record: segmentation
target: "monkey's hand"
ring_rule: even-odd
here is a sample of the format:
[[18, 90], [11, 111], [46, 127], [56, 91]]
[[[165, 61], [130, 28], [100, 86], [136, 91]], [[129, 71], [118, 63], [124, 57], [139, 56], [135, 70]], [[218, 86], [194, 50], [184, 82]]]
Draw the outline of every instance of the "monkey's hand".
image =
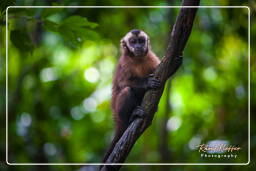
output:
[[133, 111], [132, 115], [130, 116], [129, 123], [130, 123], [137, 118], [144, 118], [145, 117], [145, 113], [144, 109], [140, 106], [136, 106], [136, 107]]
[[157, 79], [153, 78], [154, 76], [154, 74], [150, 74], [147, 81], [147, 87], [146, 85], [147, 89], [151, 89], [155, 90], [159, 88], [160, 86], [160, 81]]

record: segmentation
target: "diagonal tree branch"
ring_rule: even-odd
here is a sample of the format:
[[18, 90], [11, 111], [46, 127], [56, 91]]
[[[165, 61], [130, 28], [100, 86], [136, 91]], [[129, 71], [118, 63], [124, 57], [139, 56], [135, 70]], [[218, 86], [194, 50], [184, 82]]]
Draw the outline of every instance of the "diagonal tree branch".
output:
[[[159, 79], [161, 83], [161, 87], [157, 90], [149, 90], [145, 95], [141, 105], [145, 109], [146, 117], [144, 118], [138, 118], [133, 121], [126, 130], [120, 139], [116, 144], [112, 152], [107, 159], [106, 163], [123, 163], [128, 155], [133, 146], [137, 140], [142, 134], [146, 128], [150, 126], [157, 108], [160, 99], [163, 92], [164, 87], [166, 80], [176, 72], [182, 62], [182, 53], [186, 44], [192, 29], [193, 23], [195, 16], [200, 0], [183, 0], [182, 7], [178, 16], [175, 23], [171, 33], [168, 45], [165, 55], [158, 67], [155, 73], [155, 78]], [[108, 170], [119, 170], [122, 165], [106, 165], [100, 169], [101, 171]], [[193, 7], [187, 7], [189, 6], [195, 6]]]

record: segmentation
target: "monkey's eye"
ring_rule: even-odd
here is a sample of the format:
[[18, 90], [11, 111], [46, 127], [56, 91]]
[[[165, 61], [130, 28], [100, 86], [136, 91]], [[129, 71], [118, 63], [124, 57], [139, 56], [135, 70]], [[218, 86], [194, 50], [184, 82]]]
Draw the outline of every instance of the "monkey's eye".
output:
[[141, 44], [144, 44], [145, 43], [145, 39], [143, 38], [139, 38], [138, 42]]
[[136, 42], [136, 40], [132, 38], [133, 39], [131, 39], [128, 41], [132, 44], [135, 44]]

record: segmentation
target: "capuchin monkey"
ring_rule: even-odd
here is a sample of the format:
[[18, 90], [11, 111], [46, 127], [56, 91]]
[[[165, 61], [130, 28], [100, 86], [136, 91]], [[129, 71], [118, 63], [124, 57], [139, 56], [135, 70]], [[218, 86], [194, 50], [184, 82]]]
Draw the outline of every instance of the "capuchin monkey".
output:
[[146, 91], [150, 89], [158, 89], [160, 85], [159, 80], [153, 78], [153, 73], [160, 62], [159, 58], [152, 52], [149, 38], [147, 34], [141, 30], [134, 29], [127, 33], [121, 40], [121, 56], [117, 65], [116, 70], [114, 75], [112, 91], [112, 99], [111, 104], [114, 118], [116, 126], [114, 138], [110, 146], [103, 159], [103, 163], [107, 162], [107, 160], [115, 145], [131, 122], [138, 117], [144, 117], [145, 113], [144, 109], [140, 106], [143, 98]]

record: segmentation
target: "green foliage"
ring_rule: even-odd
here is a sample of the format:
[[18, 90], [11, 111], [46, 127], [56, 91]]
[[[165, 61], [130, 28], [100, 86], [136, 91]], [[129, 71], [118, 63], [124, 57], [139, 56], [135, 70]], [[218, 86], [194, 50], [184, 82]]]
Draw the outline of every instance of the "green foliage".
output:
[[[113, 135], [114, 126], [110, 105], [112, 76], [119, 56], [119, 42], [126, 32], [134, 28], [144, 29], [149, 35], [153, 50], [158, 56], [163, 57], [166, 48], [167, 36], [178, 12], [178, 9], [163, 9], [159, 8], [145, 9], [133, 9], [53, 8], [10, 8], [8, 12], [8, 100], [8, 136], [9, 162], [42, 162], [57, 163], [72, 162], [76, 163], [91, 162], [100, 162], [103, 155]], [[140, 138], [127, 158], [127, 162], [194, 162], [247, 162], [248, 97], [247, 10], [238, 9], [199, 9], [190, 38], [184, 52], [184, 63], [177, 73], [171, 80], [170, 88], [166, 87], [160, 102], [156, 116], [151, 126]], [[194, 147], [198, 143], [207, 143], [215, 140], [224, 140], [232, 145], [241, 146], [243, 150], [238, 153], [238, 159], [203, 159]], [[0, 57], [0, 93], [0, 120], [5, 121], [5, 55], [4, 46], [1, 46]], [[164, 139], [163, 129], [167, 135], [164, 148], [170, 151], [168, 160], [164, 161], [163, 152], [159, 150]], [[124, 170], [167, 170], [166, 168], [136, 167], [124, 167]], [[81, 167], [50, 166], [44, 170], [75, 170]], [[5, 44], [5, 26], [1, 25], [0, 43]], [[256, 106], [255, 102], [256, 98], [252, 93], [251, 100], [251, 115], [255, 110]], [[4, 132], [1, 136], [0, 152], [5, 153]], [[255, 87], [255, 75], [251, 74], [251, 87]], [[251, 69], [252, 74], [256, 70], [255, 62], [251, 62]], [[125, 2], [110, 1], [116, 5], [127, 5]], [[34, 5], [48, 5], [41, 1], [34, 1]], [[162, 1], [154, 1], [154, 5], [167, 5]], [[255, 37], [255, 21], [252, 25], [252, 36]], [[81, 0], [74, 3], [86, 5], [87, 2]], [[251, 48], [252, 52], [251, 60], [255, 57], [255, 49]], [[30, 170], [40, 170], [40, 167], [33, 166]], [[153, 5], [147, 1], [143, 0], [143, 5]], [[128, 1], [128, 5], [134, 5], [138, 2]], [[15, 5], [25, 5], [24, 1], [20, 1]], [[64, 0], [63, 4], [70, 5], [68, 0]], [[16, 170], [27, 170], [27, 168], [19, 168]], [[178, 1], [170, 5], [179, 5]], [[205, 170], [205, 165], [198, 170]], [[255, 140], [251, 143], [254, 149]], [[3, 122], [1, 129], [5, 126]]]
[[90, 23], [87, 19], [80, 16], [73, 16], [69, 17], [65, 19], [61, 22], [60, 27], [67, 27], [74, 30], [75, 31], [87, 26], [91, 28], [94, 28], [98, 25], [95, 23], [91, 22]]
[[4, 15], [5, 11], [6, 10], [8, 6], [14, 6], [15, 4], [15, 0], [2, 0], [0, 3], [0, 17], [1, 19]]
[[41, 14], [41, 17], [44, 18], [46, 18], [55, 14], [59, 13], [63, 11], [63, 8], [47, 8], [43, 9], [43, 10]]
[[15, 47], [19, 49], [22, 52], [31, 52], [33, 48], [34, 47], [32, 42], [28, 34], [25, 30], [12, 30], [10, 35], [10, 39]]
[[[44, 26], [47, 30], [58, 33], [68, 42], [70, 41], [72, 47], [76, 47], [88, 37], [88, 33], [86, 32], [90, 32], [90, 29], [93, 29], [98, 26], [97, 25], [96, 23], [90, 22], [85, 18], [80, 16], [70, 16], [59, 23], [53, 22], [47, 19], [44, 20]], [[44, 17], [46, 17], [52, 13], [46, 12], [45, 11]]]

